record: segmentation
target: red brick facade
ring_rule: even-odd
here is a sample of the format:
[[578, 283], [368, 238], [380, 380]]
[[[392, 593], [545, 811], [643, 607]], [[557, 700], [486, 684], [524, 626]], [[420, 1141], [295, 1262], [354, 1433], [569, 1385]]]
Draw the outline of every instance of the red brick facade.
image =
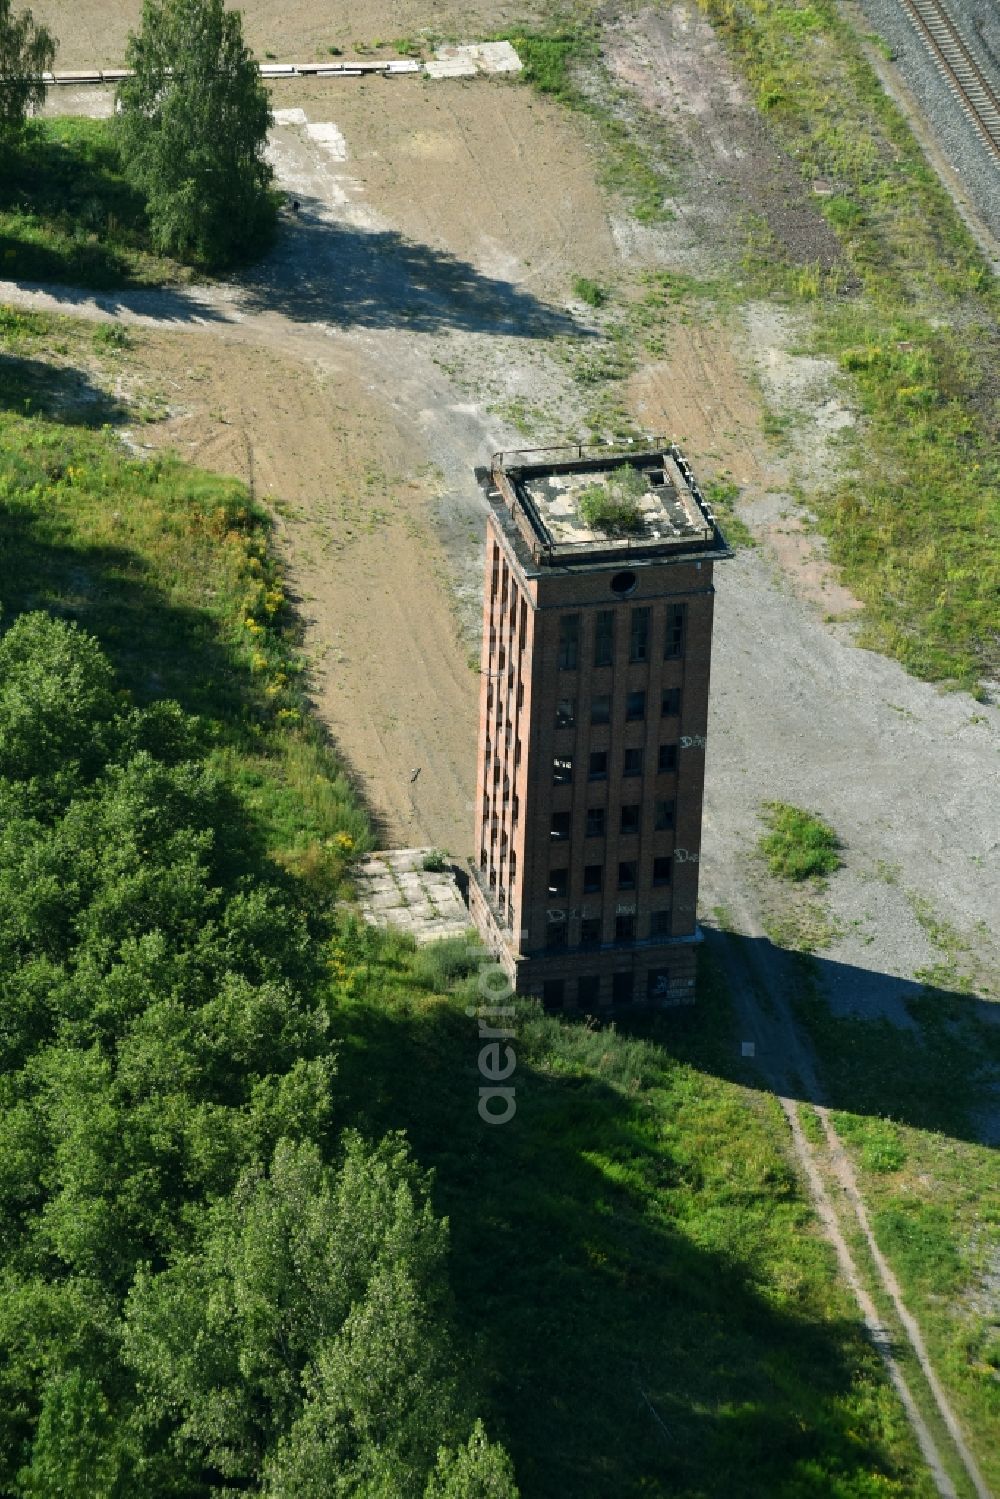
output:
[[477, 926], [506, 969], [517, 992], [541, 994], [549, 1004], [597, 1010], [622, 1003], [683, 1004], [693, 1002], [701, 821], [713, 608], [712, 561], [727, 554], [720, 532], [709, 548], [630, 548], [626, 557], [534, 566], [508, 486], [493, 487], [487, 528], [476, 825], [470, 907]]

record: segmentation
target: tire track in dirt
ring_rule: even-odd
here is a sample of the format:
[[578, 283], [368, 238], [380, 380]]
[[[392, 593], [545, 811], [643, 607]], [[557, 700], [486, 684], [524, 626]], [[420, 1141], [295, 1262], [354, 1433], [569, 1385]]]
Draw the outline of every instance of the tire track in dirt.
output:
[[[875, 1242], [852, 1164], [834, 1128], [809, 1047], [794, 1021], [788, 1002], [789, 976], [777, 949], [771, 947], [741, 888], [735, 882], [723, 885], [711, 877], [703, 882], [703, 903], [727, 908], [736, 919], [740, 934], [758, 943], [752, 955], [722, 932], [716, 944], [744, 1037], [755, 1042], [755, 1065], [780, 1104], [789, 1124], [795, 1157], [810, 1194], [822, 1231], [832, 1246], [870, 1338], [884, 1362], [888, 1376], [899, 1395], [941, 1499], [956, 1499], [956, 1492], [940, 1452], [893, 1351], [891, 1330], [884, 1325], [844, 1236], [838, 1214], [826, 1188], [818, 1154], [801, 1127], [797, 1099], [813, 1107], [822, 1124], [827, 1147], [827, 1164], [858, 1222], [873, 1261], [881, 1289], [891, 1303], [959, 1459], [979, 1499], [992, 1499], [930, 1358], [918, 1325], [905, 1304], [899, 1283]], [[758, 997], [757, 984], [762, 985], [770, 1000], [766, 1012]]]

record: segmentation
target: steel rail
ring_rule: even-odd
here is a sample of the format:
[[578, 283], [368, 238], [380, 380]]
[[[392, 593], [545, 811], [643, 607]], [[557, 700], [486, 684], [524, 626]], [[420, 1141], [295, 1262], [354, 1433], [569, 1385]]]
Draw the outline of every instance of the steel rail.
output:
[[1000, 164], [1000, 97], [993, 85], [967, 47], [956, 23], [941, 0], [903, 0], [904, 5], [939, 69], [958, 96], [963, 108], [995, 159]]

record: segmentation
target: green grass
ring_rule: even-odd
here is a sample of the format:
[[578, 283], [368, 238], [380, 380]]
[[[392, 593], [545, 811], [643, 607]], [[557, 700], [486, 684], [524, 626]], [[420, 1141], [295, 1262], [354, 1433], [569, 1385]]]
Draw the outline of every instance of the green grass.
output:
[[[436, 1177], [435, 1204], [451, 1218], [451, 1276], [462, 1357], [483, 1389], [490, 1432], [511, 1445], [525, 1499], [568, 1493], [622, 1499], [711, 1494], [796, 1499], [815, 1493], [930, 1499], [931, 1490], [900, 1407], [866, 1338], [790, 1164], [783, 1115], [739, 1058], [729, 996], [706, 958], [697, 1009], [611, 1029], [564, 1021], [521, 1002], [514, 1018], [518, 1114], [505, 1128], [491, 1129], [478, 1116], [478, 1032], [469, 1010], [481, 1002], [482, 955], [460, 940], [417, 952], [410, 941], [344, 921], [329, 946], [329, 1014], [337, 1050], [336, 1121], [375, 1136], [400, 1126]], [[262, 517], [241, 485], [162, 459], [135, 463], [106, 429], [79, 425], [44, 384], [50, 342], [68, 338], [65, 325], [10, 314], [0, 366], [0, 588], [5, 622], [27, 607], [74, 618], [98, 637], [135, 700], [174, 696], [198, 715], [248, 821], [326, 909], [342, 883], [344, 862], [367, 838], [365, 815], [304, 711], [294, 629]], [[19, 379], [8, 385], [15, 356], [38, 374], [34, 415], [22, 414]]]
[[404, 1127], [422, 1160], [436, 1169], [437, 1205], [451, 1217], [456, 1312], [487, 1389], [490, 1428], [510, 1447], [525, 1496], [572, 1494], [633, 1499], [652, 1494], [802, 1496], [813, 1493], [931, 1495], [909, 1432], [839, 1280], [788, 1159], [786, 1129], [777, 1103], [749, 1087], [753, 1075], [740, 1060], [728, 995], [709, 959], [702, 968], [698, 1009], [610, 1029], [563, 1021], [520, 1001], [513, 1020], [517, 1114], [504, 1128], [484, 1129], [477, 1114], [477, 1034], [467, 1010], [480, 1002], [477, 959], [449, 944], [441, 960], [402, 937], [381, 941], [360, 929], [343, 935], [335, 1014], [342, 1051], [339, 1078], [345, 1109], [360, 1112], [366, 1133]]
[[770, 872], [777, 877], [796, 882], [823, 878], [838, 868], [843, 863], [838, 852], [841, 846], [834, 830], [816, 815], [785, 803], [771, 801], [763, 804], [762, 816], [770, 830], [760, 841], [760, 849], [766, 859]]
[[757, 225], [743, 266], [760, 291], [806, 304], [814, 320], [813, 349], [838, 361], [865, 423], [853, 440], [843, 481], [811, 501], [845, 581], [866, 606], [863, 643], [892, 655], [919, 676], [973, 688], [1000, 668], [995, 602], [999, 587], [1000, 416], [995, 403], [999, 293], [978, 250], [895, 105], [886, 97], [854, 31], [832, 0], [802, 6], [771, 0], [699, 0], [743, 70], [772, 131], [808, 180], [825, 176], [836, 191], [819, 205], [841, 241], [842, 264], [830, 273], [788, 266], [765, 226]]
[[599, 35], [590, 17], [583, 16], [567, 24], [554, 24], [550, 30], [510, 29], [496, 35], [496, 40], [510, 40], [522, 62], [521, 82], [588, 117], [593, 123], [600, 143], [600, 178], [608, 189], [622, 196], [639, 222], [653, 224], [673, 217], [665, 202], [672, 167], [665, 154], [662, 131], [649, 126], [644, 129], [635, 115], [627, 122], [628, 98], [602, 76], [599, 88], [587, 88], [584, 76], [599, 66]]
[[877, 1242], [901, 1284], [906, 1304], [917, 1318], [936, 1367], [989, 1483], [1000, 1484], [1000, 1324], [996, 1311], [996, 1271], [1000, 1249], [1000, 1200], [995, 1151], [981, 1143], [982, 1119], [996, 1107], [993, 1087], [1000, 1064], [1000, 1038], [986, 1002], [947, 989], [912, 986], [906, 1000], [907, 1028], [882, 1018], [832, 1014], [819, 983], [823, 960], [797, 958], [796, 1012], [818, 1056], [825, 1093], [834, 1110], [834, 1124], [854, 1161]]
[[1000, 1483], [1000, 1461], [995, 1436], [1000, 1427], [1000, 1326], [995, 1293], [996, 1258], [1000, 1241], [1000, 1201], [995, 1168], [995, 1152], [972, 1141], [902, 1123], [840, 1112], [834, 1117], [837, 1129], [854, 1160], [876, 1240], [901, 1285], [905, 1303], [918, 1320], [935, 1367], [946, 1388], [988, 1483]]
[[740, 485], [728, 478], [722, 478], [702, 484], [702, 489], [705, 497], [720, 523], [727, 541], [735, 549], [755, 546], [756, 542], [751, 530], [736, 512], [734, 507], [741, 494]]
[[608, 291], [600, 284], [585, 277], [576, 277], [573, 282], [573, 291], [575, 296], [593, 308], [599, 308], [605, 305], [608, 299]]
[[[327, 752], [306, 707], [296, 625], [286, 602], [282, 577], [269, 547], [269, 521], [240, 483], [196, 470], [166, 455], [138, 462], [127, 454], [110, 427], [93, 425], [110, 414], [101, 391], [88, 401], [47, 356], [49, 344], [60, 341], [61, 324], [46, 317], [0, 311], [0, 602], [5, 620], [25, 608], [43, 608], [75, 620], [97, 636], [136, 702], [172, 696], [209, 726], [218, 762], [225, 766], [254, 817], [265, 825], [272, 853], [329, 888], [336, 888], [351, 850], [369, 846], [369, 825], [341, 769]], [[78, 404], [67, 405], [67, 388]]]
[[75, 284], [99, 290], [136, 285], [157, 285], [187, 279], [190, 275], [178, 263], [152, 252], [143, 199], [125, 180], [109, 121], [73, 117], [33, 121], [22, 147], [8, 157], [0, 186], [0, 273], [10, 279]]

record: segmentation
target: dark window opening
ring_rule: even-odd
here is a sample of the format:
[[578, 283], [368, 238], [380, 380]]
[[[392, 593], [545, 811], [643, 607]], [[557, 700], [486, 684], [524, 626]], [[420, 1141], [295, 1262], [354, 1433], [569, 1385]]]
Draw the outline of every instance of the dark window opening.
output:
[[648, 658], [649, 632], [649, 608], [632, 609], [630, 624], [630, 662], [645, 662]]
[[634, 986], [634, 977], [631, 971], [613, 974], [612, 983], [612, 997], [615, 1004], [625, 1004], [632, 1001]]
[[624, 751], [623, 775], [627, 777], [634, 777], [641, 776], [643, 768], [643, 752], [641, 748], [631, 748]]
[[601, 918], [583, 918], [580, 925], [580, 940], [581, 946], [588, 947], [599, 946], [601, 942]]
[[550, 831], [550, 838], [554, 841], [560, 841], [568, 839], [570, 835], [570, 812], [553, 812]]
[[652, 911], [650, 922], [650, 937], [668, 937], [671, 932], [671, 909]]
[[579, 614], [569, 614], [561, 616], [560, 621], [558, 664], [560, 669], [573, 670], [578, 666], [579, 626], [580, 619]]
[[655, 816], [654, 827], [656, 831], [664, 831], [674, 829], [675, 802], [671, 800], [658, 800], [655, 805]]
[[662, 689], [661, 710], [661, 715], [667, 717], [677, 717], [680, 712], [680, 690], [677, 686]]
[[590, 753], [589, 762], [589, 781], [607, 780], [608, 771], [608, 753], [604, 751], [595, 751]]
[[557, 701], [555, 724], [556, 728], [572, 728], [575, 724], [575, 699], [565, 698]]
[[595, 667], [609, 666], [613, 663], [614, 610], [607, 610], [597, 612], [595, 626], [595, 638], [594, 663]]
[[618, 889], [623, 890], [635, 890], [637, 881], [637, 865], [635, 861], [621, 861], [618, 868]]
[[640, 829], [640, 822], [641, 808], [639, 803], [621, 806], [620, 821], [620, 833], [625, 834], [637, 834]]
[[642, 720], [645, 716], [646, 706], [646, 690], [634, 690], [627, 693], [626, 706], [626, 719], [630, 721]]
[[680, 658], [684, 654], [686, 626], [686, 605], [682, 604], [668, 606], [666, 625], [666, 630], [664, 656], [666, 660]]
[[613, 575], [610, 583], [611, 591], [623, 598], [632, 593], [637, 585], [637, 578], [635, 573], [631, 571], [623, 571]]
[[659, 886], [667, 885], [671, 882], [672, 856], [662, 856], [654, 858], [653, 865], [653, 886]]
[[659, 745], [658, 766], [659, 772], [674, 772], [677, 768], [677, 757], [678, 747], [675, 743]]
[[564, 917], [558, 920], [549, 919], [546, 928], [546, 948], [550, 950], [557, 950], [567, 948], [567, 924]]
[[599, 1000], [600, 992], [600, 977], [596, 975], [587, 975], [578, 977], [577, 984], [577, 1002], [580, 1007], [596, 1006]]
[[634, 941], [636, 932], [636, 918], [634, 913], [616, 915], [616, 928], [615, 937], [618, 942]]
[[548, 885], [548, 895], [556, 897], [566, 897], [568, 889], [568, 868], [550, 870]]
[[573, 758], [570, 754], [565, 756], [555, 756], [553, 760], [553, 782], [557, 785], [570, 784], [572, 780]]
[[543, 982], [542, 994], [543, 1004], [548, 1008], [555, 1008], [562, 1007], [564, 1000], [564, 979], [551, 979]]
[[603, 866], [599, 865], [584, 866], [583, 879], [583, 894], [599, 894], [602, 888]]
[[605, 835], [605, 808], [588, 808], [586, 812], [586, 837], [600, 837]]
[[610, 723], [611, 705], [610, 695], [602, 694], [591, 698], [591, 724], [606, 724]]

